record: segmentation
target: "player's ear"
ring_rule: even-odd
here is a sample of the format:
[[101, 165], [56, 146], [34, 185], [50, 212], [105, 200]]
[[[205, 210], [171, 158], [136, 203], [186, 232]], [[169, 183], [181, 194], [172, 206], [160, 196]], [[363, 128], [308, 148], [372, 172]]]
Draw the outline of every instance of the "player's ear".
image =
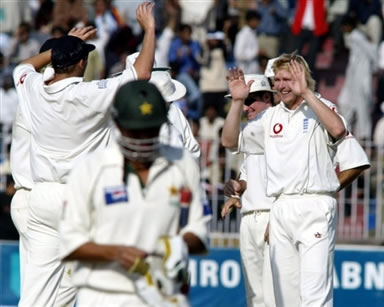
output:
[[87, 63], [88, 58], [84, 58], [80, 60], [79, 64], [82, 69], [85, 69], [87, 66], [88, 61]]

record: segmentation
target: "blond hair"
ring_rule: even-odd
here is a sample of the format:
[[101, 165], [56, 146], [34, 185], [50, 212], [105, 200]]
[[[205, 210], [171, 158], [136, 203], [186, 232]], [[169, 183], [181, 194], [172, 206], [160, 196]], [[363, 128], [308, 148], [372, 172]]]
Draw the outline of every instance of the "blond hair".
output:
[[312, 77], [311, 75], [311, 71], [308, 65], [308, 64], [302, 56], [297, 54], [295, 50], [295, 52], [288, 54], [285, 53], [279, 56], [274, 62], [272, 66], [273, 73], [276, 74], [276, 71], [286, 69], [284, 70], [289, 70], [289, 66], [288, 66], [292, 60], [296, 61], [297, 62], [302, 66], [304, 70], [305, 76], [308, 86], [308, 88], [312, 90], [313, 91], [315, 90], [316, 82]]

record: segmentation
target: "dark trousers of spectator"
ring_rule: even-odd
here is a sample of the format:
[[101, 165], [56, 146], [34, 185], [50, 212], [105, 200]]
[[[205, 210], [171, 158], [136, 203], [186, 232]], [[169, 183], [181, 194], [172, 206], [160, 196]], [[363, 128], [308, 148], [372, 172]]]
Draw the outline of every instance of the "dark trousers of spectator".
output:
[[294, 36], [294, 49], [298, 51], [299, 54], [303, 56], [306, 60], [314, 75], [316, 71], [316, 61], [317, 53], [320, 47], [321, 43], [321, 37], [315, 36], [312, 30], [305, 30], [303, 29], [299, 35]]

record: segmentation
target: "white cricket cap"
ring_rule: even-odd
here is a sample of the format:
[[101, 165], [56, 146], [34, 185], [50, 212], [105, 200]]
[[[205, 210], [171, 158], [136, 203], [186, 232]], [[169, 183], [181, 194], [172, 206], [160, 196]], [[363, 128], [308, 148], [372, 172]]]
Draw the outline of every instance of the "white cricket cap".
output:
[[[159, 90], [164, 98], [168, 102], [172, 102], [178, 100], [182, 98], [186, 95], [186, 87], [180, 82], [174, 79], [172, 79], [169, 73], [170, 67], [158, 67], [154, 61], [153, 70], [151, 74], [151, 79], [148, 81], [156, 85]], [[134, 64], [140, 52], [135, 52], [127, 57], [127, 61], [132, 65]]]
[[[249, 94], [256, 92], [265, 91], [273, 93], [277, 92], [273, 90], [272, 90], [269, 82], [266, 76], [265, 75], [257, 74], [247, 74], [243, 76], [245, 77], [244, 78], [246, 85], [249, 81], [254, 80], [250, 88], [250, 90]], [[226, 97], [225, 98], [231, 99], [233, 97], [229, 94], [224, 96]]]
[[274, 76], [274, 72], [272, 68], [272, 67], [274, 63], [278, 58], [277, 56], [276, 58], [270, 59], [268, 60], [266, 68], [264, 74], [267, 78], [273, 78]]
[[186, 87], [180, 82], [174, 79], [172, 79], [168, 71], [164, 70], [157, 70], [152, 72], [151, 78], [149, 81], [157, 86], [164, 98], [168, 102], [172, 102], [180, 99], [184, 97], [186, 93]]

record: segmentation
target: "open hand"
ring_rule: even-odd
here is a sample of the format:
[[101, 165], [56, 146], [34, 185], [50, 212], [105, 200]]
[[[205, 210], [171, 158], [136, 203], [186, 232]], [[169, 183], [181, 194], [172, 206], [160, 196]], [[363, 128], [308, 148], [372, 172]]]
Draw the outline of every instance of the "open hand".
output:
[[92, 26], [85, 26], [87, 27], [72, 28], [68, 34], [68, 35], [77, 37], [85, 41], [91, 38], [96, 34], [97, 30], [97, 29]]
[[227, 79], [229, 88], [232, 98], [232, 100], [244, 100], [248, 97], [250, 89], [251, 84], [255, 81], [252, 80], [247, 83], [249, 84], [246, 84], [244, 78], [244, 74], [242, 70], [236, 67], [232, 69], [230, 67], [229, 72]]
[[292, 81], [290, 81], [290, 87], [293, 92], [297, 95], [299, 96], [303, 96], [304, 94], [308, 89], [308, 85], [307, 83], [305, 73], [301, 63], [300, 65], [296, 60], [292, 60], [289, 64], [289, 72], [291, 73], [292, 77]]
[[154, 3], [148, 2], [142, 2], [137, 8], [136, 12], [136, 16], [137, 20], [143, 29], [145, 31], [156, 28], [155, 27], [155, 20], [153, 15]]

